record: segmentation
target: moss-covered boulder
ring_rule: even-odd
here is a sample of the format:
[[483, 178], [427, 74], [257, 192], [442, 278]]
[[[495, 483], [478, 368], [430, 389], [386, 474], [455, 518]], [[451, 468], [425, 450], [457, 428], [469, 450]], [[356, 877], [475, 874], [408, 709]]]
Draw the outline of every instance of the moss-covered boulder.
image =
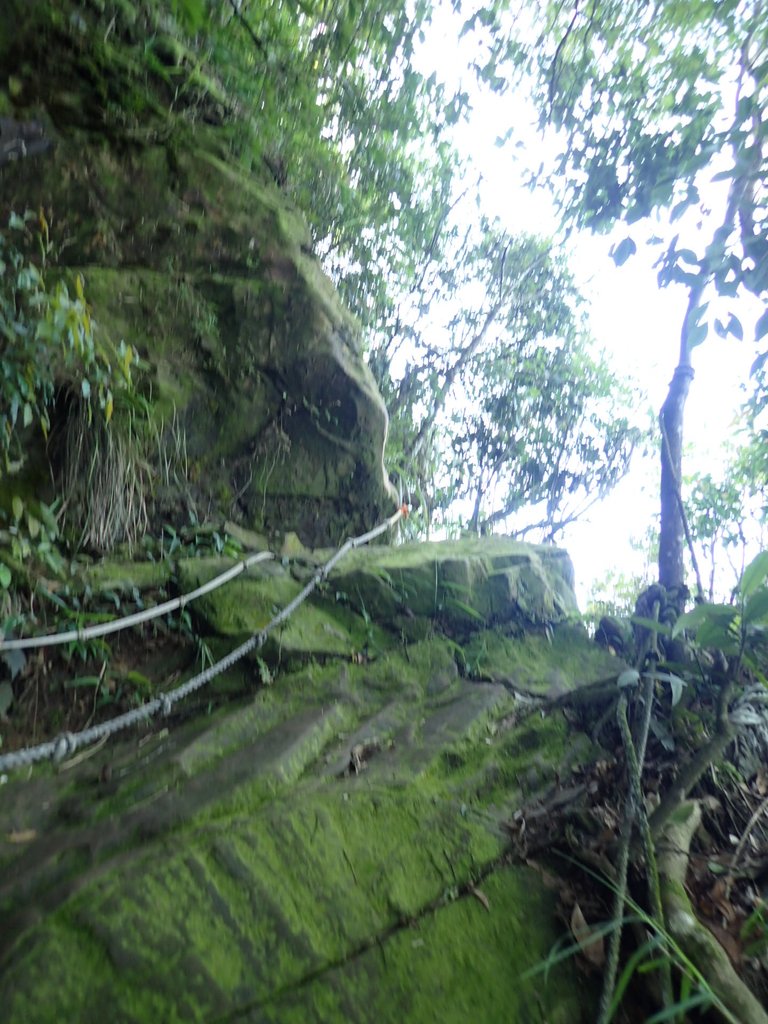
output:
[[[380, 548], [350, 553], [325, 580], [317, 572], [329, 553], [305, 551], [298, 558], [259, 563], [225, 586], [190, 603], [200, 635], [220, 654], [264, 627], [314, 577], [320, 584], [260, 651], [250, 653], [172, 716], [99, 750], [78, 752], [57, 768], [7, 776], [0, 787], [0, 978], [7, 1024], [115, 1019], [127, 1022], [192, 1021], [456, 1022], [513, 1020], [533, 1024], [585, 1024], [595, 1019], [594, 991], [570, 960], [535, 974], [562, 933], [555, 896], [541, 874], [510, 856], [506, 827], [523, 805], [542, 807], [601, 752], [549, 698], [618, 674], [622, 665], [594, 645], [574, 619], [570, 563], [561, 551], [493, 540]], [[220, 572], [221, 561], [189, 559], [176, 568], [175, 583], [184, 593]], [[94, 568], [93, 586], [130, 577], [129, 563]]]
[[[180, 43], [163, 49], [162, 60], [147, 61], [147, 45], [156, 48], [164, 25], [145, 23], [156, 6], [30, 3], [5, 3], [0, 11], [0, 60], [14, 87], [0, 94], [0, 108], [12, 115], [7, 124], [39, 124], [49, 146], [38, 151], [28, 147], [0, 165], [0, 223], [5, 224], [10, 211], [45, 210], [59, 270], [82, 275], [97, 329], [117, 344], [124, 339], [142, 358], [141, 390], [150, 398], [154, 427], [141, 458], [151, 469], [140, 474], [158, 519], [186, 522], [188, 511], [202, 517], [216, 513], [266, 532], [294, 531], [307, 543], [335, 542], [346, 529], [362, 529], [393, 508], [393, 495], [381, 462], [387, 426], [386, 410], [361, 355], [358, 327], [343, 308], [313, 253], [307, 225], [258, 160], [252, 167], [233, 156], [234, 114], [224, 128], [221, 115], [184, 119], [184, 104], [217, 105], [215, 82], [197, 80]], [[60, 402], [53, 436], [61, 436], [72, 405]], [[79, 499], [86, 505], [100, 489], [90, 484]], [[173, 104], [172, 82], [183, 99]]]

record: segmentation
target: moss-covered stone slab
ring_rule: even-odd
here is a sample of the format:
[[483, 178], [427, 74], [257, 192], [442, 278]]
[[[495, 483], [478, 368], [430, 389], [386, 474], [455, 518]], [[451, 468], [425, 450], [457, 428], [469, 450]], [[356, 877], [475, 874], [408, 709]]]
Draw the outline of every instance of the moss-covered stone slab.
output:
[[[364, 651], [372, 653], [385, 650], [389, 642], [380, 626], [355, 615], [344, 603], [325, 603], [305, 602], [270, 636], [266, 649], [273, 658], [281, 660], [334, 657], [349, 658]], [[258, 633], [302, 591], [304, 585], [292, 577], [287, 568], [279, 563], [264, 563], [253, 567], [227, 585], [199, 598], [192, 607], [195, 615], [220, 637], [241, 639]], [[180, 584], [185, 592], [195, 589], [221, 573], [233, 563], [221, 559], [196, 559], [180, 562], [178, 573]]]
[[[553, 917], [553, 896], [531, 870], [507, 868], [487, 878], [478, 887], [478, 895], [465, 894], [398, 928], [384, 941], [362, 949], [352, 961], [334, 967], [309, 980], [300, 991], [290, 991], [252, 1007], [241, 1018], [249, 1023], [302, 1024], [306, 1021], [416, 1022], [437, 1021], [451, 1023], [513, 1021], [519, 1024], [586, 1024], [594, 1020], [590, 1006], [597, 1004], [593, 987], [568, 964], [563, 971], [534, 973], [526, 978], [525, 972], [542, 965], [540, 951], [550, 939], [538, 930], [540, 922]], [[519, 907], [524, 904], [531, 912], [525, 922], [520, 918]]]
[[88, 566], [82, 570], [82, 578], [95, 590], [104, 591], [108, 590], [133, 592], [134, 589], [141, 591], [166, 587], [171, 579], [173, 572], [171, 564], [165, 560], [153, 562], [119, 561], [106, 559]]
[[[9, 995], [6, 1019], [15, 1024], [71, 1019], [100, 1021], [117, 1005], [125, 1022], [247, 1020], [408, 1021], [499, 1020], [500, 1007], [520, 1021], [592, 1021], [595, 1006], [568, 964], [552, 969], [548, 985], [520, 973], [544, 960], [562, 930], [553, 914], [553, 896], [528, 869], [504, 867], [505, 824], [525, 801], [547, 798], [570, 774], [598, 756], [590, 738], [575, 731], [559, 709], [531, 708], [529, 695], [553, 696], [618, 673], [622, 664], [594, 645], [570, 617], [569, 562], [557, 549], [529, 547], [501, 539], [355, 551], [295, 612], [260, 655], [264, 665], [242, 663], [228, 670], [225, 688], [197, 697], [198, 714], [116, 742], [57, 775], [38, 769], [30, 784], [12, 777], [0, 796], [0, 984]], [[296, 557], [260, 563], [191, 606], [199, 631], [220, 654], [259, 630], [298, 594], [328, 555], [299, 549]], [[174, 585], [186, 593], [228, 568], [227, 559], [186, 559], [175, 567]], [[460, 591], [462, 608], [450, 615], [444, 604]]]
[[551, 546], [535, 546], [501, 537], [400, 545], [387, 548], [365, 548], [352, 552], [333, 571], [329, 580], [336, 591], [377, 621], [410, 631], [408, 620], [415, 618], [440, 619], [453, 627], [471, 630], [486, 622], [557, 622], [577, 612], [573, 591], [573, 568], [566, 553]]
[[254, 776], [269, 783], [272, 778], [277, 782], [286, 783], [296, 780], [307, 765], [313, 761], [331, 738], [351, 720], [341, 704], [332, 703], [327, 706], [308, 708], [278, 723], [271, 729], [265, 729], [267, 718], [262, 707], [254, 706], [228, 717], [199, 737], [179, 754], [176, 762], [187, 776], [199, 775], [207, 766], [219, 762], [232, 751], [248, 747]]
[[479, 677], [502, 683], [512, 689], [548, 697], [555, 697], [581, 686], [616, 678], [624, 666], [622, 662], [589, 639], [582, 626], [561, 624], [545, 631], [514, 636], [499, 629], [491, 629], [475, 635], [463, 648], [469, 672]]
[[[551, 901], [531, 872], [505, 872], [489, 889], [490, 910], [477, 901], [450, 902], [475, 874], [484, 873], [500, 852], [501, 844], [456, 805], [417, 795], [347, 785], [327, 793], [308, 793], [265, 813], [215, 821], [106, 874], [81, 890], [11, 953], [3, 969], [7, 1022], [30, 1024], [71, 1016], [80, 1021], [112, 1020], [115, 1006], [125, 1022], [159, 1020], [210, 1021], [235, 1014], [254, 1020], [257, 1009], [286, 1001], [310, 1014], [317, 1001], [343, 997], [338, 1010], [328, 1017], [303, 1019], [345, 1020], [342, 1009], [350, 999], [355, 1020], [395, 1019], [394, 1013], [413, 999], [409, 1020], [433, 1020], [431, 1002], [419, 988], [441, 958], [445, 970], [462, 961], [475, 981], [460, 990], [459, 1006], [479, 998], [487, 948], [501, 941], [513, 979], [545, 956], [552, 941]], [[523, 900], [541, 913], [535, 924], [507, 913]], [[475, 1008], [481, 1020], [498, 1002], [498, 993], [485, 995]], [[552, 991], [559, 1001], [565, 995], [562, 976]], [[378, 945], [378, 963], [360, 954]], [[383, 992], [369, 999], [376, 977]], [[468, 944], [460, 926], [469, 927], [474, 941]]]

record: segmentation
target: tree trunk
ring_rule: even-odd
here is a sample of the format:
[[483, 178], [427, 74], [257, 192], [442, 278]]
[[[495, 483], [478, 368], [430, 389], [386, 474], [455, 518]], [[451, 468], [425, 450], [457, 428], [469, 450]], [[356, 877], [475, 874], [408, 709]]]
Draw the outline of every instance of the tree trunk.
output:
[[[672, 379], [660, 416], [662, 432], [661, 447], [661, 512], [659, 558], [659, 583], [667, 589], [683, 587], [685, 580], [684, 553], [685, 529], [681, 504], [683, 423], [684, 407], [694, 373], [690, 359], [691, 349], [703, 339], [699, 337], [691, 345], [691, 331], [697, 327], [705, 307], [701, 305], [703, 294], [715, 269], [723, 267], [726, 257], [726, 241], [736, 225], [739, 206], [752, 178], [752, 167], [732, 178], [723, 224], [715, 233], [703, 259], [699, 263], [699, 273], [689, 288], [688, 306], [681, 332], [679, 362]], [[762, 149], [756, 145], [753, 155], [753, 159], [761, 159]], [[698, 594], [704, 598], [697, 569]]]
[[681, 506], [680, 483], [682, 476], [683, 421], [685, 404], [694, 372], [689, 362], [682, 362], [675, 370], [660, 416], [661, 432], [661, 483], [660, 487], [661, 507], [659, 561], [659, 583], [667, 589], [681, 588], [685, 582], [684, 549], [685, 540]]

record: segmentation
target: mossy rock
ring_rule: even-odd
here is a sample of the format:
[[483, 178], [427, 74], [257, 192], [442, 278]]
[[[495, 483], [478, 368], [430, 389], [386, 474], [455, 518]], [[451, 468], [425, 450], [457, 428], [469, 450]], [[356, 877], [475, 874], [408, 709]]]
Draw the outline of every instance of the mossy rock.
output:
[[[190, 607], [196, 617], [218, 636], [242, 640], [261, 631], [279, 612], [299, 595], [303, 587], [280, 563], [261, 563], [222, 588], [203, 596]], [[367, 650], [384, 650], [388, 644], [382, 629], [371, 622], [367, 623], [342, 604], [325, 604], [303, 603], [270, 638], [266, 650], [282, 660], [321, 658], [335, 656], [351, 658], [355, 653]], [[221, 573], [232, 564], [222, 559], [189, 559], [179, 563], [178, 576], [182, 591], [190, 592]]]
[[[573, 969], [554, 971], [548, 986], [520, 974], [543, 961], [556, 935], [552, 927], [554, 897], [530, 868], [504, 869], [482, 881], [483, 901], [461, 887], [489, 867], [500, 852], [500, 844], [455, 806], [419, 797], [340, 787], [335, 794], [305, 794], [287, 807], [232, 821], [221, 820], [185, 837], [185, 842], [133, 860], [120, 871], [103, 872], [26, 937], [3, 966], [7, 1024], [60, 1020], [68, 1016], [87, 1023], [113, 1016], [116, 1006], [123, 1021], [211, 1021], [236, 1012], [244, 1020], [432, 1021], [437, 1004], [445, 1021], [494, 1020], [502, 1007], [517, 1020], [577, 1022], [587, 1020]], [[424, 834], [439, 842], [439, 860]]]
[[483, 541], [468, 540], [399, 545], [385, 549], [367, 548], [352, 552], [332, 572], [329, 582], [334, 588], [380, 623], [403, 629], [413, 617], [443, 621], [451, 627], [472, 631], [485, 624], [510, 622], [549, 623], [563, 620], [577, 611], [572, 589], [573, 569], [565, 552], [551, 546], [535, 546], [504, 538], [489, 538]]
[[[0, 804], [0, 973], [10, 1024], [70, 1019], [96, 1022], [118, 1005], [122, 1021], [319, 1020], [434, 1020], [497, 1020], [501, 1011], [520, 1021], [593, 1021], [595, 996], [568, 962], [552, 968], [547, 983], [525, 971], [543, 964], [560, 935], [552, 894], [530, 868], [507, 865], [505, 825], [528, 800], [543, 800], [600, 753], [558, 710], [521, 713], [520, 694], [557, 694], [620, 672], [620, 663], [588, 640], [583, 629], [567, 622], [531, 622], [528, 608], [504, 613], [493, 587], [497, 574], [532, 570], [563, 606], [539, 604], [537, 614], [570, 609], [568, 560], [554, 549], [527, 548], [504, 540], [372, 549], [355, 553], [295, 611], [270, 650], [271, 686], [243, 661], [230, 668], [221, 687], [197, 697], [198, 714], [142, 736], [119, 740], [57, 775], [38, 768], [31, 779], [10, 778]], [[294, 599], [326, 556], [301, 550], [296, 559], [260, 563], [193, 605], [197, 623], [224, 653]], [[393, 584], [411, 594], [421, 622], [433, 624], [418, 643], [407, 637], [392, 616]], [[174, 583], [185, 593], [232, 564], [223, 559], [186, 559], [178, 565]], [[467, 588], [463, 617], [434, 614], [435, 578], [439, 596], [453, 580]], [[353, 579], [361, 593], [342, 602], [335, 588]], [[108, 580], [131, 574], [128, 566], [101, 566]], [[227, 704], [204, 711], [215, 693], [226, 694]]]
[[584, 628], [576, 624], [561, 624], [543, 632], [511, 636], [498, 629], [488, 630], [472, 638], [463, 648], [470, 671], [480, 678], [502, 683], [522, 692], [553, 698], [585, 685], [616, 678], [623, 664], [588, 638]]
[[[198, 510], [273, 535], [294, 531], [304, 544], [335, 543], [345, 532], [361, 533], [392, 512], [397, 500], [381, 462], [387, 429], [387, 412], [362, 354], [359, 330], [313, 255], [308, 226], [283, 191], [222, 148], [222, 125], [196, 124], [194, 132], [166, 106], [178, 107], [168, 70], [182, 46], [160, 24], [147, 28], [146, 36], [176, 56], [147, 73], [141, 26], [164, 16], [150, 4], [134, 16], [72, 4], [11, 4], [0, 13], [0, 48], [7, 74], [23, 78], [15, 116], [39, 119], [54, 144], [48, 153], [3, 166], [0, 218], [26, 209], [55, 211], [54, 242], [63, 242], [55, 271], [71, 278], [81, 273], [98, 332], [116, 344], [123, 340], [142, 356], [141, 388], [151, 401], [152, 437], [143, 455], [154, 474], [155, 526], [167, 519], [177, 526]], [[70, 413], [62, 402], [52, 416], [57, 430]], [[211, 102], [217, 103], [215, 84], [198, 85]], [[95, 79], [110, 95], [93, 95]], [[29, 74], [40, 63], [46, 73]]]

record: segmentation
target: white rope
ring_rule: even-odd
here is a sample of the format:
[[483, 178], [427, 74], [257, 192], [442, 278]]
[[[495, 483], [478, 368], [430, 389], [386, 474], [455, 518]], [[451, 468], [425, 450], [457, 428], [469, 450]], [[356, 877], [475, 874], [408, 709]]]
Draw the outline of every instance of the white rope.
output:
[[83, 628], [78, 628], [62, 633], [18, 639], [0, 639], [0, 653], [9, 650], [14, 650], [47, 647], [77, 641], [82, 641], [110, 634], [153, 619], [184, 606], [197, 598], [218, 588], [255, 564], [275, 557], [271, 552], [260, 552], [247, 558], [191, 592], [163, 603], [119, 619]]
[[178, 687], [126, 713], [77, 733], [65, 733], [53, 740], [31, 748], [26, 748], [0, 756], [0, 771], [8, 771], [30, 766], [38, 762], [53, 759], [58, 762], [72, 756], [78, 748], [90, 745], [121, 730], [137, 724], [160, 712], [167, 715], [175, 704], [229, 668], [255, 648], [260, 649], [266, 641], [268, 634], [289, 617], [348, 552], [369, 542], [393, 527], [407, 512], [406, 506], [401, 506], [393, 516], [364, 535], [347, 540], [337, 552], [317, 571], [302, 591], [261, 630], [215, 664]]

